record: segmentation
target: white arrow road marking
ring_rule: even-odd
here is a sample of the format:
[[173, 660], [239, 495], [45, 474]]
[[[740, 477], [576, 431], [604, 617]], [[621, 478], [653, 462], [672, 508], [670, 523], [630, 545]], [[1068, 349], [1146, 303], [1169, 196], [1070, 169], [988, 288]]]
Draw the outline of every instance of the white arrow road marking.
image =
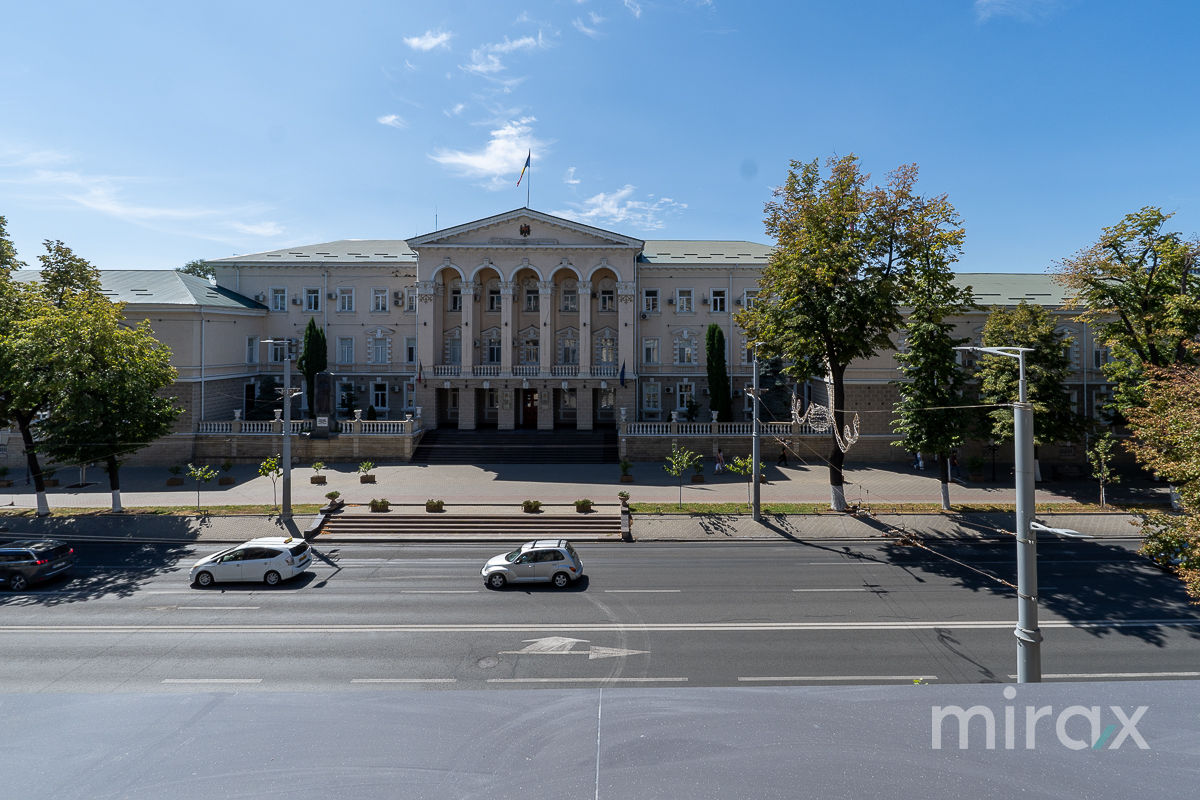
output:
[[589, 644], [588, 640], [584, 640], [558, 636], [551, 636], [537, 639], [523, 640], [528, 643], [524, 649], [513, 651], [499, 651], [499, 654], [538, 655], [582, 655], [586, 653], [589, 660], [604, 658], [622, 657], [637, 654], [645, 654], [649, 651], [629, 650], [618, 648], [591, 646], [586, 650], [573, 650], [574, 644]]

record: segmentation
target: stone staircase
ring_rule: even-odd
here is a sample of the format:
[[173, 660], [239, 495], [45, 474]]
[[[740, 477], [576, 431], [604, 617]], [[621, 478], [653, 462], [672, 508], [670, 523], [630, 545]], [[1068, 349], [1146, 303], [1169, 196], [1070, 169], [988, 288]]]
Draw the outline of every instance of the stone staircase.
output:
[[528, 540], [542, 538], [559, 538], [588, 540], [620, 538], [620, 514], [601, 514], [555, 513], [527, 514], [519, 512], [500, 515], [477, 515], [434, 513], [401, 514], [389, 513], [331, 515], [322, 527], [321, 538], [351, 540], [355, 539], [386, 540], [392, 537], [403, 540]]
[[505, 431], [489, 430], [464, 430], [441, 428], [425, 432], [411, 459], [413, 464], [513, 464], [532, 463], [615, 464], [620, 458], [616, 431], [612, 429], [589, 431], [565, 430], [542, 431], [524, 430]]

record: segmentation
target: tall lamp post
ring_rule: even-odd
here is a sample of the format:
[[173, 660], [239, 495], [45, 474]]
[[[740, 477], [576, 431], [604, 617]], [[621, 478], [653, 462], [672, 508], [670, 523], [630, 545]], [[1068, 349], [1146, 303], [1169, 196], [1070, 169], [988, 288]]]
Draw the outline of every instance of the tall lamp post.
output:
[[283, 439], [281, 451], [282, 469], [282, 500], [280, 520], [286, 522], [292, 520], [291, 483], [291, 401], [300, 391], [294, 393], [291, 386], [291, 364], [295, 342], [290, 339], [263, 339], [262, 344], [273, 346], [279, 344], [283, 344], [284, 385], [281, 391], [283, 399]]
[[1038, 624], [1036, 533], [1031, 529], [1034, 506], [1034, 430], [1032, 405], [1027, 401], [1025, 357], [1033, 348], [1011, 347], [987, 347], [967, 346], [954, 349], [991, 354], [1016, 359], [1019, 363], [1019, 401], [1013, 405], [1016, 503], [1016, 517], [1018, 620], [1014, 633], [1018, 641], [1017, 679], [1019, 683], [1041, 682], [1041, 634]]
[[757, 346], [753, 351], [753, 383], [752, 446], [751, 455], [752, 467], [751, 472], [752, 488], [752, 521], [761, 522], [761, 492], [760, 488], [761, 480], [760, 451], [759, 396], [760, 385], [759, 366], [757, 355]]

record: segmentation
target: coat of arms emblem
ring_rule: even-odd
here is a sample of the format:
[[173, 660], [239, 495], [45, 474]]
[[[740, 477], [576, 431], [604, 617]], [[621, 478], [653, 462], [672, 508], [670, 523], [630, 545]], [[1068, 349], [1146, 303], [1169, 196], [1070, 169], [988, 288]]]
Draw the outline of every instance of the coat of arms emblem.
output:
[[522, 237], [526, 237], [530, 236], [531, 232], [531, 228], [529, 224], [522, 224], [519, 228], [519, 232]]

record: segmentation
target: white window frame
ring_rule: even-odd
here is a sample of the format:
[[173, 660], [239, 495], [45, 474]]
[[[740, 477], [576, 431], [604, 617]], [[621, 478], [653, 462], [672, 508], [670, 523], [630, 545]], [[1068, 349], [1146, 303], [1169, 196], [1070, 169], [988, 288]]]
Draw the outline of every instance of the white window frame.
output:
[[577, 287], [564, 285], [561, 290], [560, 297], [560, 312], [565, 313], [577, 313], [579, 309], [579, 297]]
[[416, 380], [409, 380], [404, 382], [404, 407], [407, 409], [415, 408], [416, 392]]
[[675, 389], [676, 409], [681, 411], [686, 410], [687, 404], [686, 399], [695, 400], [695, 384], [685, 381], [676, 384]]
[[531, 313], [540, 311], [540, 289], [535, 286], [533, 287], [525, 287], [524, 292], [524, 301], [523, 308], [525, 312]]
[[675, 307], [676, 313], [694, 313], [694, 296], [693, 289], [689, 288], [677, 288], [675, 297], [676, 303]]
[[269, 362], [275, 364], [281, 364], [285, 361], [287, 342], [279, 340], [273, 340], [269, 345], [268, 352]]
[[[389, 407], [388, 383], [384, 382], [373, 382], [370, 384], [371, 404], [376, 410], [388, 411]], [[382, 404], [375, 402], [380, 399], [384, 400]]]
[[413, 336], [405, 337], [405, 363], [410, 364], [416, 363], [417, 359], [417, 337]]
[[[368, 363], [373, 364], [388, 364], [390, 338], [385, 336], [368, 336], [367, 342], [368, 348]], [[382, 359], [378, 358], [382, 354]]]
[[659, 414], [662, 410], [662, 384], [653, 382], [643, 384], [642, 401], [642, 406], [644, 411]]
[[727, 289], [713, 289], [710, 293], [710, 310], [714, 312], [719, 312], [723, 313], [727, 311]]
[[503, 307], [503, 301], [500, 289], [496, 288], [490, 288], [487, 290], [488, 296], [487, 312], [492, 313], [502, 312]]
[[[644, 337], [642, 344], [643, 363], [649, 365], [654, 365], [661, 364], [661, 358], [660, 341], [658, 337]], [[653, 360], [647, 357], [651, 348], [653, 351]]]
[[556, 337], [558, 364], [563, 365], [579, 365], [580, 337], [578, 331], [572, 326], [559, 331]]
[[354, 289], [351, 287], [339, 287], [337, 291], [337, 311], [340, 313], [353, 313], [355, 309], [355, 304]]
[[305, 287], [304, 292], [304, 311], [308, 313], [319, 313], [321, 310], [321, 289], [318, 287]]
[[698, 363], [697, 340], [690, 332], [685, 330], [673, 340], [673, 364], [681, 366], [691, 366]]
[[271, 287], [269, 290], [270, 310], [276, 312], [286, 312], [288, 300], [287, 291], [286, 287]]
[[743, 305], [746, 310], [752, 309], [757, 301], [757, 297], [760, 291], [756, 288], [754, 289], [745, 289], [743, 295]]
[[257, 336], [246, 337], [246, 364], [257, 364], [259, 359], [258, 352], [259, 342]]
[[463, 295], [461, 287], [452, 287], [449, 292], [449, 311], [454, 312], [461, 312], [463, 301]]
[[405, 290], [405, 312], [416, 312], [418, 300], [418, 291], [416, 287], [407, 287]]
[[389, 309], [388, 302], [389, 304], [388, 290], [385, 288], [372, 288], [372, 304], [371, 308], [372, 312], [387, 312]]
[[642, 309], [643, 313], [660, 313], [659, 292], [658, 288], [648, 288], [643, 290], [643, 305]]
[[604, 313], [612, 312], [616, 310], [616, 302], [615, 289], [603, 288], [599, 290], [599, 296], [598, 311]]
[[354, 337], [338, 337], [337, 344], [337, 364], [354, 364]]

